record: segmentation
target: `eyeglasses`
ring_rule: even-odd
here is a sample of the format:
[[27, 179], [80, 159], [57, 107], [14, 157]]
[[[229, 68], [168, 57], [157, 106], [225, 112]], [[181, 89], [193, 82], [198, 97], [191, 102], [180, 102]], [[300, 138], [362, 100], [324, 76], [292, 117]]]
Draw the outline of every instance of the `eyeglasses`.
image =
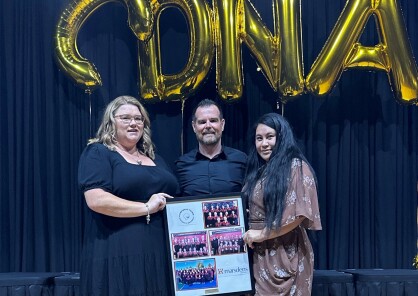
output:
[[144, 118], [143, 116], [139, 116], [121, 115], [116, 115], [113, 117], [118, 118], [125, 124], [130, 124], [132, 120], [134, 120], [136, 124], [140, 125], [144, 124]]

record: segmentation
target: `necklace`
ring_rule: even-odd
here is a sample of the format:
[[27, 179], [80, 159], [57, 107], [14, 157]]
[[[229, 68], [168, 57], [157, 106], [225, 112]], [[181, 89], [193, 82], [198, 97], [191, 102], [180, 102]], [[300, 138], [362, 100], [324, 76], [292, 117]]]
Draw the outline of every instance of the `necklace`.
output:
[[130, 159], [137, 158], [133, 160], [139, 165], [142, 165], [142, 160], [138, 159], [140, 158], [140, 154], [138, 149], [132, 154], [125, 150], [117, 146], [117, 147], [120, 151], [126, 155], [128, 155]]
[[135, 157], [139, 158], [135, 160], [138, 165], [142, 165], [142, 161], [140, 159], [139, 161], [140, 155], [140, 154], [138, 150], [136, 150], [136, 152], [137, 156]]
[[137, 148], [136, 152], [137, 156], [135, 156], [139, 159], [136, 159], [136, 163], [139, 165], [142, 165], [142, 161], [140, 159], [139, 161], [140, 155], [140, 154]]

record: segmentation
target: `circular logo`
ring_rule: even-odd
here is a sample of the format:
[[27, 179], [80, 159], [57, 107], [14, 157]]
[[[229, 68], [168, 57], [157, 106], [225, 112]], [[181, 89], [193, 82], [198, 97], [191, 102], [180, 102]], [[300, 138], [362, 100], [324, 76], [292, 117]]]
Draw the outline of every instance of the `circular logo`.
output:
[[189, 209], [182, 209], [184, 210], [180, 211], [179, 216], [180, 221], [186, 224], [190, 224], [194, 219], [194, 212]]

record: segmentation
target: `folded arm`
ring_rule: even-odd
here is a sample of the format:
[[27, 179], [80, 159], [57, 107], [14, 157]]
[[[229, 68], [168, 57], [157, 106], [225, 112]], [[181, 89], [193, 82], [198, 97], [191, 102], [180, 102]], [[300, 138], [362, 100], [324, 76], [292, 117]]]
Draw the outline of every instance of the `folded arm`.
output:
[[258, 243], [270, 239], [284, 235], [288, 233], [300, 225], [304, 219], [307, 219], [305, 217], [301, 216], [302, 217], [297, 217], [294, 221], [281, 227], [277, 230], [271, 230], [269, 231], [265, 228], [261, 230], [257, 230], [251, 229], [246, 232], [243, 237], [245, 243], [251, 248], [254, 248], [253, 243]]

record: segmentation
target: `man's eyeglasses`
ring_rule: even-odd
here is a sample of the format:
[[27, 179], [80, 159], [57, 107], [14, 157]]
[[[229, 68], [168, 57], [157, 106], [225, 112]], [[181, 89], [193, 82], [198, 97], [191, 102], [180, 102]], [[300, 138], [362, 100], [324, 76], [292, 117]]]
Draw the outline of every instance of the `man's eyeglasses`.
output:
[[113, 117], [118, 118], [125, 124], [130, 124], [132, 120], [134, 120], [136, 124], [140, 125], [144, 124], [144, 120], [143, 116], [139, 116], [121, 115], [116, 115]]

